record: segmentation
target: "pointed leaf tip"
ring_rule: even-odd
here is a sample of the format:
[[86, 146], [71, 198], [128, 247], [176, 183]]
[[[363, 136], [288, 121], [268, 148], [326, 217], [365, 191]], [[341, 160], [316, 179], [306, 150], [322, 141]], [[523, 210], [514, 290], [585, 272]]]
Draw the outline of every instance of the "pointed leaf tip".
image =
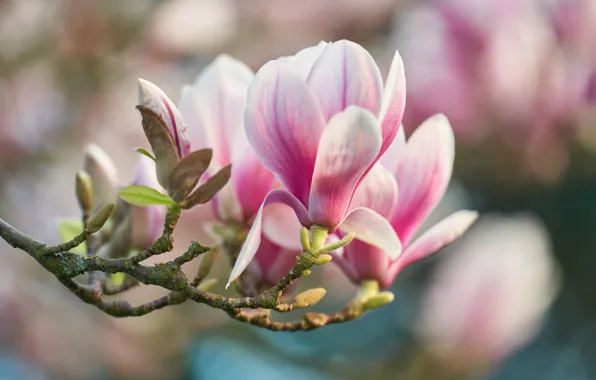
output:
[[155, 158], [150, 152], [143, 148], [136, 148], [135, 151], [153, 160], [153, 161], [157, 160]]

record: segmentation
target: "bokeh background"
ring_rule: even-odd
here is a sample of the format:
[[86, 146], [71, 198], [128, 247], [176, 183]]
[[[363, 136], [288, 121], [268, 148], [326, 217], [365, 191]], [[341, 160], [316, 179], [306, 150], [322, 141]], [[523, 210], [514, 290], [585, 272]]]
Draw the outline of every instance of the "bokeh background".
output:
[[[596, 155], [596, 0], [125, 0], [0, 0], [0, 215], [15, 226], [48, 243], [59, 242], [56, 219], [77, 215], [73, 184], [74, 173], [81, 168], [85, 144], [96, 142], [115, 159], [123, 185], [131, 180], [138, 146], [146, 146], [136, 106], [136, 77], [152, 80], [178, 101], [181, 85], [191, 81], [217, 54], [228, 53], [257, 70], [264, 62], [325, 40], [352, 39], [369, 49], [385, 76], [395, 48], [403, 56], [407, 81], [406, 130], [410, 132], [423, 120], [438, 111], [448, 115], [455, 131], [457, 148], [455, 172], [448, 194], [429, 222], [462, 207], [480, 210], [483, 216], [463, 239], [431, 258], [405, 269], [392, 288], [397, 300], [357, 321], [308, 333], [271, 333], [230, 321], [224, 313], [191, 303], [172, 307], [141, 318], [116, 320], [80, 302], [24, 254], [0, 242], [0, 379], [320, 379], [596, 379]], [[327, 312], [340, 308], [355, 290], [332, 265], [313, 274], [302, 286], [326, 286], [329, 295], [316, 308]], [[207, 209], [186, 217], [177, 234], [178, 253], [193, 237], [209, 244], [197, 218], [209, 218]], [[144, 286], [124, 294], [131, 302], [142, 302], [162, 294], [162, 290]], [[221, 259], [215, 270], [218, 277], [227, 278], [230, 263]]]

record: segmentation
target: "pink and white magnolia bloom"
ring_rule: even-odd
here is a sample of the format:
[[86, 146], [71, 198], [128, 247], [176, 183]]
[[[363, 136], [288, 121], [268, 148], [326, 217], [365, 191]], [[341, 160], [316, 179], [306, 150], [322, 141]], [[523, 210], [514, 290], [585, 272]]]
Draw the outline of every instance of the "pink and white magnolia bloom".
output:
[[190, 140], [187, 136], [186, 127], [180, 112], [176, 106], [160, 88], [154, 84], [146, 80], [138, 78], [138, 104], [151, 110], [161, 116], [168, 128], [176, 147], [179, 157], [182, 158], [189, 154], [191, 150]]
[[[232, 171], [230, 181], [214, 198], [212, 203], [215, 216], [221, 224], [232, 223], [248, 229], [267, 193], [279, 185], [275, 176], [261, 163], [247, 139], [244, 127], [244, 112], [246, 105], [248, 88], [254, 77], [252, 71], [243, 63], [227, 55], [220, 55], [198, 75], [194, 83], [183, 88], [180, 103], [180, 111], [189, 127], [189, 136], [195, 148], [213, 148], [213, 158], [208, 175], [231, 163]], [[245, 275], [241, 279], [241, 284], [247, 294], [256, 294], [274, 285], [292, 268], [299, 251], [284, 248], [264, 238], [263, 243], [259, 248]]]
[[[131, 205], [132, 227], [132, 240], [135, 247], [140, 249], [144, 249], [153, 244], [161, 234], [166, 213], [166, 206], [152, 205], [143, 207]], [[161, 187], [157, 179], [154, 161], [143, 155], [141, 155], [135, 169], [133, 184], [152, 188], [160, 190]]]
[[[253, 258], [259, 247], [263, 225], [263, 208], [273, 203], [282, 203], [291, 207], [302, 225], [308, 227], [315, 225], [325, 227], [331, 232], [337, 229], [347, 232], [353, 232], [363, 240], [394, 253], [402, 251], [400, 241], [386, 219], [371, 209], [363, 207], [348, 210], [353, 194], [362, 178], [391, 144], [401, 122], [405, 104], [405, 83], [402, 60], [396, 51], [384, 89], [378, 67], [368, 52], [358, 44], [343, 40], [333, 43], [323, 43], [304, 50], [293, 56], [270, 61], [259, 70], [249, 88], [245, 121], [246, 135], [262, 163], [278, 176], [286, 190], [276, 189], [268, 194], [261, 206], [230, 276], [230, 282], [239, 276]], [[292, 224], [291, 218], [284, 218]]]
[[478, 216], [476, 211], [462, 210], [458, 211], [438, 223], [412, 242], [412, 237], [422, 223], [443, 197], [451, 177], [454, 157], [454, 141], [453, 132], [447, 118], [441, 113], [430, 118], [418, 127], [407, 142], [402, 127], [393, 143], [377, 165], [369, 172], [357, 189], [351, 207], [367, 207], [374, 210], [389, 220], [403, 247], [403, 252], [393, 252], [384, 250], [369, 244], [357, 237], [341, 250], [334, 252], [335, 260], [349, 278], [358, 284], [365, 280], [376, 280], [382, 288], [389, 287], [401, 269], [410, 264], [426, 257], [452, 242], [465, 232]]
[[248, 88], [254, 77], [253, 72], [244, 63], [227, 55], [220, 55], [198, 75], [194, 83], [183, 87], [179, 106], [182, 115], [189, 127], [189, 136], [194, 148], [213, 148], [213, 158], [207, 175], [211, 174], [231, 163], [232, 171], [230, 181], [213, 199], [215, 215], [222, 222], [233, 221], [244, 225], [254, 217], [267, 193], [275, 187], [275, 177], [259, 160], [248, 142], [244, 128], [244, 112], [246, 105]]

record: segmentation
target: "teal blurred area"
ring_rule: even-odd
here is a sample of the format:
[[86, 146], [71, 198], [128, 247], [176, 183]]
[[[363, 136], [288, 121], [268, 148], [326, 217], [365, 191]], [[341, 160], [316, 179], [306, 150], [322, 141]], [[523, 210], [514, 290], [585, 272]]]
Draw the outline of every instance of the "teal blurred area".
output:
[[[73, 181], [87, 143], [98, 143], [117, 163], [120, 183], [130, 183], [139, 145], [148, 149], [135, 108], [138, 76], [155, 82], [177, 103], [182, 85], [189, 82], [221, 52], [246, 62], [255, 72], [265, 62], [315, 44], [345, 38], [358, 42], [370, 51], [385, 77], [396, 48], [403, 57], [407, 82], [405, 126], [408, 135], [427, 117], [441, 111], [449, 118], [456, 134], [456, 162], [450, 190], [426, 225], [430, 225], [462, 207], [481, 211], [481, 219], [462, 239], [432, 257], [404, 269], [391, 288], [396, 301], [356, 321], [305, 333], [273, 333], [232, 321], [222, 312], [190, 303], [161, 310], [139, 319], [114, 320], [78, 300], [27, 256], [0, 242], [0, 379], [272, 379], [404, 379], [579, 380], [596, 379], [596, 227], [596, 0], [141, 0], [0, 0], [0, 216], [47, 244], [59, 242], [56, 220], [77, 215]], [[336, 267], [328, 264], [300, 284], [301, 289], [323, 285], [329, 292], [315, 310], [332, 312], [343, 307], [356, 290]], [[167, 260], [180, 253], [191, 239], [213, 243], [196, 221], [211, 216], [206, 207], [184, 216], [176, 236], [177, 249], [160, 259]], [[140, 287], [122, 295], [134, 305], [165, 294], [160, 288]], [[220, 259], [213, 272], [222, 282], [230, 274], [229, 262]], [[280, 318], [298, 318], [301, 313], [293, 312]], [[233, 295], [219, 284], [215, 291]]]

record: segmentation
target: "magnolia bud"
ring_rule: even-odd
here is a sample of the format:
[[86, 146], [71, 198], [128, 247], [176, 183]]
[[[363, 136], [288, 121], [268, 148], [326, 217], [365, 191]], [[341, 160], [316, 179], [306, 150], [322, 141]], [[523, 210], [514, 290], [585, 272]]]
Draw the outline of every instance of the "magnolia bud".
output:
[[197, 277], [202, 278], [206, 278], [209, 274], [214, 264], [220, 249], [212, 249], [201, 256], [203, 257], [199, 266]]
[[218, 280], [219, 279], [213, 278], [209, 279], [207, 279], [202, 282], [198, 287], [199, 290], [203, 291], [207, 291], [217, 284]]
[[190, 153], [190, 141], [187, 135], [185, 124], [179, 111], [175, 105], [159, 87], [149, 81], [138, 78], [138, 105], [146, 108], [152, 111], [156, 114], [161, 117], [169, 131], [178, 153], [179, 158], [183, 158]]
[[388, 291], [384, 291], [372, 296], [365, 301], [362, 307], [363, 311], [369, 311], [381, 307], [390, 303], [394, 300], [394, 294]]
[[328, 316], [322, 313], [306, 313], [304, 316], [304, 320], [311, 325], [316, 327], [320, 327], [324, 326], [327, 322], [328, 320]]
[[83, 213], [88, 215], [90, 213], [92, 206], [92, 199], [93, 195], [91, 179], [89, 175], [84, 171], [80, 171], [76, 174], [75, 181], [75, 187], [77, 199], [79, 203], [79, 206]]
[[90, 234], [94, 233], [100, 230], [109, 218], [115, 206], [115, 203], [107, 203], [100, 208], [96, 213], [91, 216], [86, 227], [86, 232]]
[[328, 263], [332, 260], [332, 256], [328, 254], [321, 254], [314, 259], [314, 264], [317, 265], [323, 265]]
[[294, 297], [294, 306], [298, 308], [304, 308], [309, 307], [317, 303], [325, 296], [326, 292], [325, 288], [314, 288], [305, 291], [299, 294]]
[[84, 163], [84, 171], [89, 175], [92, 188], [92, 203], [91, 208], [92, 212], [96, 212], [101, 206], [109, 202], [115, 202], [117, 198], [117, 171], [113, 162], [107, 153], [97, 145], [91, 144], [86, 147]]

